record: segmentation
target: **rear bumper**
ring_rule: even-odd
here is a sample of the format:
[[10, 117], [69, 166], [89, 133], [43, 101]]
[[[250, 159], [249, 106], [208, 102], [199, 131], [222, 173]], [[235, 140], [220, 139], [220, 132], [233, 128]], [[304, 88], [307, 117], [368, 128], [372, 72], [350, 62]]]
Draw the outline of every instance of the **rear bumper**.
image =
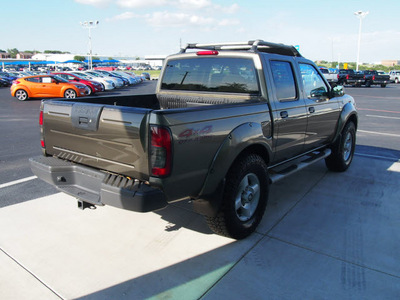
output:
[[148, 212], [164, 208], [167, 204], [164, 194], [161, 190], [151, 187], [139, 181], [132, 179], [100, 171], [96, 169], [66, 161], [53, 157], [38, 156], [29, 159], [32, 171], [37, 177], [54, 186], [61, 191], [77, 198], [82, 201], [95, 205], [108, 205], [128, 210], [139, 212]]

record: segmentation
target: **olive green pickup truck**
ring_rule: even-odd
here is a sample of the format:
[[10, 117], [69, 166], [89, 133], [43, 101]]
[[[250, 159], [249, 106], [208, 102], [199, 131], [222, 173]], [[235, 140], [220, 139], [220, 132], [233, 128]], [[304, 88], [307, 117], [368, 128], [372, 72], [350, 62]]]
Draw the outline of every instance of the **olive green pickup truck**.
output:
[[257, 40], [243, 43], [209, 44], [189, 44], [177, 54], [169, 56], [166, 60], [154, 95], [93, 97], [42, 101], [40, 119], [43, 156], [30, 158], [33, 174], [66, 193], [76, 197], [80, 208], [109, 205], [140, 212], [154, 211], [178, 200], [191, 199], [195, 210], [204, 215], [209, 226], [215, 233], [238, 239], [244, 238], [254, 231], [262, 218], [267, 204], [269, 185], [324, 158], [328, 169], [335, 171], [345, 171], [351, 163], [354, 152], [358, 119], [354, 98], [344, 94], [343, 86], [331, 87], [314, 63], [302, 57], [294, 47]]

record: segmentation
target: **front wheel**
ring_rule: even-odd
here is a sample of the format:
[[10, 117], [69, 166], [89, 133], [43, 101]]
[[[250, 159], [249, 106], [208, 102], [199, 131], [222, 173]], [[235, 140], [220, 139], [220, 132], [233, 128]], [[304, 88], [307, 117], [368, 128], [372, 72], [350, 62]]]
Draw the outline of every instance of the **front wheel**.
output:
[[28, 99], [28, 95], [26, 91], [21, 89], [15, 92], [15, 97], [20, 101], [24, 101]]
[[220, 235], [237, 239], [242, 239], [250, 235], [256, 229], [262, 218], [267, 204], [269, 185], [267, 167], [263, 159], [259, 155], [251, 154], [242, 158], [233, 165], [227, 174], [225, 187], [221, 207], [215, 217], [206, 217], [207, 223], [211, 230]]
[[338, 139], [332, 147], [332, 154], [325, 159], [325, 163], [329, 170], [338, 172], [342, 172], [347, 170], [351, 163], [354, 155], [356, 140], [356, 131], [355, 126], [353, 122], [347, 123]]
[[64, 97], [70, 99], [76, 98], [77, 94], [76, 93], [73, 89], [67, 89], [64, 94]]

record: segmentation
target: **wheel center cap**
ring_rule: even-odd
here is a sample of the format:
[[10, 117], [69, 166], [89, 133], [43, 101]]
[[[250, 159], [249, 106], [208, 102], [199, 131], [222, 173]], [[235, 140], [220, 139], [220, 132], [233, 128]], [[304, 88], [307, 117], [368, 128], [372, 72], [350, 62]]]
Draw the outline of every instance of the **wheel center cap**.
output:
[[242, 200], [244, 204], [246, 204], [252, 201], [254, 197], [254, 196], [253, 192], [249, 189], [247, 189], [243, 192], [242, 196]]

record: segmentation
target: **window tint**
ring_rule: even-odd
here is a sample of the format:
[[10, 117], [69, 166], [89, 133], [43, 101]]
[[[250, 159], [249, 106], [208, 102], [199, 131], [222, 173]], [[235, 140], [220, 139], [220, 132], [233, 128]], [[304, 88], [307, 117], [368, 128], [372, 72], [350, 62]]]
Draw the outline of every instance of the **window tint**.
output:
[[210, 58], [179, 59], [169, 61], [165, 68], [165, 72], [161, 86], [162, 89], [171, 90], [187, 90], [194, 91], [217, 92], [259, 94], [258, 82], [253, 62], [251, 59], [233, 58], [220, 58], [214, 57]]
[[273, 79], [276, 91], [276, 95], [279, 101], [288, 100], [297, 100], [297, 92], [296, 85], [294, 77], [293, 70], [289, 62], [279, 61], [271, 61], [271, 70], [273, 75]]
[[328, 89], [320, 75], [314, 67], [314, 66], [307, 64], [301, 63], [299, 64], [302, 77], [303, 84], [307, 98], [313, 98], [325, 95], [327, 95]]
[[37, 82], [37, 83], [41, 82], [41, 78], [39, 77], [30, 77], [32, 78], [27, 78], [24, 80], [31, 82]]

